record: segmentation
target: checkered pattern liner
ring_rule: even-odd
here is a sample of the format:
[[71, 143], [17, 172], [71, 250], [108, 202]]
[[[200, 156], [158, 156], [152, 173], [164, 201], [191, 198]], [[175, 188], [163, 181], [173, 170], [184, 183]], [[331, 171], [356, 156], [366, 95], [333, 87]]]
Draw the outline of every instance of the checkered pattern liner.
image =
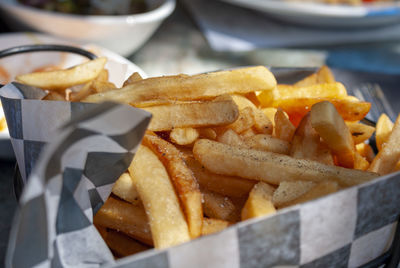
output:
[[[392, 242], [400, 211], [400, 173], [386, 176], [366, 184], [349, 188], [323, 198], [285, 209], [272, 216], [251, 220], [237, 224], [217, 234], [211, 235], [165, 250], [151, 250], [114, 262], [110, 253], [91, 223], [93, 214], [109, 193], [113, 178], [127, 167], [148, 122], [148, 117], [130, 108], [113, 104], [95, 105], [93, 110], [81, 116], [79, 112], [92, 108], [92, 105], [57, 102], [43, 102], [39, 106], [30, 100], [14, 100], [2, 98], [7, 115], [15, 150], [21, 149], [22, 155], [18, 160], [21, 167], [25, 167], [24, 172], [31, 175], [21, 200], [21, 205], [12, 232], [6, 265], [18, 267], [45, 266], [84, 267], [93, 266], [116, 267], [273, 267], [357, 267], [379, 256], [388, 250]], [[50, 135], [46, 119], [27, 123], [27, 117], [40, 114], [59, 119], [60, 114], [66, 120], [73, 118], [71, 122], [55, 135]], [[24, 164], [23, 159], [37, 156], [44, 142], [52, 141], [45, 149], [32, 173], [32, 164]], [[34, 134], [27, 131], [29, 125], [40, 130]], [[120, 133], [112, 133], [116, 128], [116, 124], [122, 128]]]

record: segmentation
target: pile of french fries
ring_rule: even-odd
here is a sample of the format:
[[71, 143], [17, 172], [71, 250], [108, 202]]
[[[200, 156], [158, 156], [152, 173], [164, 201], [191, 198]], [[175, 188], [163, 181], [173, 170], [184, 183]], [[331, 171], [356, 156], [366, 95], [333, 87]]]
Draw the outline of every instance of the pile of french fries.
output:
[[[94, 223], [116, 257], [123, 257], [154, 247], [159, 249], [179, 244], [201, 236], [217, 232], [239, 221], [276, 213], [279, 209], [310, 200], [362, 183], [397, 170], [400, 157], [400, 118], [394, 125], [384, 113], [374, 128], [360, 122], [369, 112], [370, 104], [348, 95], [344, 85], [336, 81], [328, 67], [324, 66], [315, 73], [292, 85], [278, 85], [273, 75], [267, 68], [260, 66], [188, 76], [182, 75], [143, 79], [135, 72], [120, 89], [108, 81], [108, 72], [103, 68], [107, 60], [100, 58], [66, 70], [35, 73], [18, 76], [16, 81], [48, 90], [45, 100], [58, 100], [91, 102], [114, 101], [132, 105], [150, 112], [153, 116], [147, 132], [128, 170], [117, 179], [111, 195], [94, 217]], [[376, 156], [368, 142], [375, 132], [378, 151]]]

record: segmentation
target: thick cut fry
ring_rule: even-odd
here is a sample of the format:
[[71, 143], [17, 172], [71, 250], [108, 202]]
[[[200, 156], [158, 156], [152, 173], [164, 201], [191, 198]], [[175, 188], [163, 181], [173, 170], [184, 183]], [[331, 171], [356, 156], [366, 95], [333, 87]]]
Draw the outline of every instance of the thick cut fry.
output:
[[353, 168], [354, 164], [354, 160], [355, 146], [350, 132], [342, 117], [341, 117], [332, 103], [326, 101], [324, 102], [318, 103], [312, 106], [310, 114], [312, 126], [322, 138], [335, 155], [340, 165], [349, 168]]
[[231, 124], [228, 127], [235, 131], [236, 133], [240, 133], [246, 130], [251, 128], [254, 124], [255, 123], [254, 118], [254, 112], [252, 108], [248, 107], [247, 107], [239, 111], [239, 116], [236, 121], [235, 121]]
[[364, 118], [368, 113], [372, 104], [368, 102], [363, 102], [344, 99], [318, 98], [311, 97], [313, 98], [292, 99], [284, 100], [280, 101], [279, 106], [288, 114], [291, 119], [294, 117], [298, 118], [297, 121], [291, 120], [296, 126], [297, 124], [306, 113], [310, 111], [311, 107], [315, 104], [320, 102], [327, 101], [331, 102], [335, 106], [337, 110], [344, 120], [349, 121], [358, 121]]
[[139, 148], [129, 168], [130, 175], [138, 191], [148, 216], [155, 248], [164, 248], [179, 244], [190, 240], [189, 230], [183, 213], [180, 207], [179, 202], [167, 172], [164, 166], [153, 152], [148, 148], [142, 145]]
[[61, 101], [65, 101], [66, 99], [64, 94], [61, 94], [57, 92], [51, 91], [42, 99], [44, 100]]
[[179, 150], [170, 143], [158, 137], [158, 136], [146, 134], [143, 139], [143, 144], [147, 145], [158, 157], [165, 166], [169, 174], [184, 210], [188, 224], [190, 235], [193, 238], [198, 237], [201, 233], [201, 229], [203, 217], [202, 206], [202, 198], [198, 183], [191, 170], [187, 166], [183, 159]]
[[370, 164], [367, 160], [367, 159], [362, 156], [356, 151], [355, 153], [354, 164], [354, 169], [365, 170], [367, 170], [369, 168]]
[[315, 182], [307, 181], [282, 181], [274, 192], [273, 197], [273, 204], [277, 207], [279, 208], [283, 207], [288, 206], [295, 200], [306, 193], [307, 192], [317, 184]]
[[361, 143], [356, 145], [356, 149], [359, 154], [367, 159], [367, 161], [371, 163], [373, 160], [375, 156], [375, 154], [372, 148], [369, 144]]
[[310, 86], [315, 84], [328, 83], [332, 83], [336, 82], [333, 74], [329, 68], [328, 66], [324, 65], [316, 72], [295, 83], [294, 86], [301, 87]]
[[131, 84], [121, 89], [93, 95], [88, 97], [83, 101], [90, 102], [113, 101], [127, 103], [139, 102], [154, 99], [191, 100], [212, 98], [220, 95], [237, 93], [242, 94], [255, 91], [259, 91], [270, 90], [276, 86], [276, 80], [272, 73], [266, 68], [262, 66], [257, 66], [229, 71], [225, 71], [188, 76], [186, 75], [168, 76], [144, 79]]
[[382, 145], [387, 141], [389, 136], [392, 131], [393, 127], [393, 123], [390, 119], [386, 114], [382, 114], [379, 118], [376, 125], [376, 145], [379, 151], [383, 150], [382, 149]]
[[238, 106], [239, 110], [242, 110], [248, 107], [252, 108], [253, 109], [257, 109], [257, 108], [254, 104], [254, 103], [244, 96], [243, 95], [233, 94], [231, 96], [233, 100], [236, 104]]
[[330, 181], [325, 181], [323, 182], [319, 182], [308, 191], [304, 194], [293, 200], [292, 200], [280, 207], [281, 208], [301, 203], [315, 199], [335, 192], [339, 190], [338, 184], [336, 182]]
[[277, 108], [272, 107], [268, 107], [266, 108], [262, 108], [261, 110], [268, 118], [271, 122], [274, 127], [275, 125], [275, 115], [277, 111]]
[[113, 229], [118, 230], [125, 233], [130, 236], [148, 245], [153, 245], [152, 237], [146, 213], [142, 205], [134, 205], [117, 199], [112, 197], [109, 197], [102, 207], [99, 210], [94, 217], [93, 221], [95, 225]]
[[339, 81], [334, 83], [317, 84], [313, 85], [304, 87], [298, 87], [290, 85], [283, 85], [279, 84], [274, 90], [269, 91], [265, 91], [258, 95], [258, 99], [259, 99], [262, 106], [266, 107], [270, 106], [275, 107], [281, 107], [281, 102], [285, 100], [291, 99], [295, 99], [308, 98], [311, 96], [314, 98], [341, 98], [347, 96], [347, 92], [345, 87]]
[[186, 162], [189, 167], [193, 172], [197, 180], [201, 187], [205, 189], [225, 196], [234, 197], [242, 197], [247, 196], [251, 189], [255, 185], [256, 181], [253, 181], [237, 177], [220, 175], [211, 172], [204, 168], [198, 161], [193, 158], [187, 158]]
[[271, 186], [264, 182], [260, 182], [255, 185], [251, 191], [247, 200], [241, 212], [241, 219], [244, 220], [252, 218], [259, 217], [266, 215], [272, 214], [276, 212], [276, 210], [273, 203], [272, 204], [272, 199], [273, 193], [275, 189]]
[[217, 138], [217, 134], [215, 130], [211, 128], [198, 128], [199, 136], [203, 138], [211, 139], [215, 139]]
[[292, 144], [290, 154], [292, 157], [300, 159], [307, 159], [320, 162], [325, 164], [332, 165], [334, 164], [333, 158], [331, 153], [328, 147], [321, 141], [320, 136], [314, 129], [311, 125], [311, 120], [309, 112], [306, 116], [305, 115], [297, 128], [294, 136], [292, 140]]
[[291, 141], [296, 129], [295, 127], [286, 116], [282, 110], [283, 109], [278, 108], [277, 112], [275, 114], [275, 136], [280, 139], [290, 142]]
[[176, 128], [172, 129], [170, 133], [170, 137], [171, 141], [179, 145], [188, 145], [193, 143], [199, 136], [199, 132], [198, 130], [193, 128], [188, 127], [186, 128]]
[[370, 138], [373, 134], [375, 130], [375, 128], [371, 126], [366, 125], [361, 123], [348, 123], [347, 125], [351, 134], [353, 138], [354, 144], [357, 144], [362, 143]]
[[77, 85], [83, 84], [88, 82], [96, 78], [103, 69], [106, 62], [106, 58], [97, 58], [97, 59], [89, 61], [71, 68], [70, 69], [50, 71], [48, 72], [41, 72], [19, 75], [16, 77], [16, 81], [25, 84], [32, 86], [38, 87], [42, 89], [55, 90], [61, 90]]
[[379, 173], [380, 175], [384, 175], [390, 173], [394, 171], [396, 166], [400, 159], [400, 114], [397, 118], [392, 131], [389, 136], [386, 143], [383, 143], [382, 149], [378, 153], [370, 165], [369, 170], [375, 172]]
[[253, 112], [254, 120], [254, 128], [258, 133], [265, 134], [272, 134], [273, 130], [273, 126], [271, 121], [261, 110], [257, 109], [256, 108]]
[[240, 212], [238, 208], [234, 204], [230, 198], [210, 191], [203, 189], [202, 190], [204, 201], [203, 206], [204, 214], [210, 218], [214, 218], [231, 222], [236, 222], [240, 220]]
[[238, 147], [231, 146], [209, 140], [200, 139], [194, 144], [193, 151], [194, 156], [204, 167], [213, 172], [218, 174], [236, 176], [255, 180], [264, 181], [271, 184], [277, 185], [282, 181], [288, 181], [303, 180], [319, 182], [329, 180], [337, 181], [342, 186], [353, 186], [373, 179], [380, 176], [376, 173], [350, 169], [328, 165], [313, 161], [301, 159], [297, 159], [284, 155], [268, 152], [259, 151]]
[[202, 232], [202, 236], [205, 235], [207, 235], [219, 232], [228, 227], [231, 224], [227, 221], [226, 221], [218, 219], [208, 218], [204, 218], [203, 223]]
[[120, 198], [134, 204], [136, 204], [140, 201], [139, 195], [135, 186], [133, 183], [129, 173], [123, 173], [115, 183], [112, 189], [112, 193], [119, 197]]
[[134, 72], [133, 74], [129, 76], [127, 80], [124, 81], [123, 86], [124, 87], [128, 86], [129, 85], [142, 80], [143, 79], [139, 73], [138, 72]]
[[143, 108], [145, 110], [151, 113], [153, 116], [148, 129], [154, 131], [162, 131], [171, 130], [177, 127], [183, 128], [184, 127], [204, 127], [226, 125], [235, 122], [239, 115], [239, 112], [236, 104], [230, 98], [221, 99], [213, 101], [208, 101], [197, 103], [176, 104], [155, 106]]
[[289, 154], [290, 144], [290, 143], [284, 140], [272, 137], [271, 135], [263, 134], [258, 134], [248, 138], [244, 141], [247, 146], [248, 147], [252, 149], [258, 150], [265, 151], [273, 152], [281, 154]]
[[78, 102], [82, 99], [93, 93], [93, 91], [92, 87], [93, 81], [91, 81], [87, 83], [78, 91], [76, 92], [71, 92], [69, 99], [70, 101], [74, 102]]
[[109, 248], [119, 257], [123, 257], [131, 255], [150, 249], [151, 247], [145, 245], [127, 236], [120, 232], [113, 230], [109, 230], [103, 238]]
[[227, 129], [225, 132], [218, 136], [217, 141], [222, 143], [227, 144], [234, 146], [246, 146], [244, 142], [241, 138], [236, 132], [231, 129]]

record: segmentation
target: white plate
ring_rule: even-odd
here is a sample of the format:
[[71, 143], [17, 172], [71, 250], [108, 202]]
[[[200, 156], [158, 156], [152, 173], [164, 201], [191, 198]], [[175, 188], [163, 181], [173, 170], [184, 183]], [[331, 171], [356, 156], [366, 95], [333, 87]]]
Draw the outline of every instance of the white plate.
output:
[[400, 3], [397, 2], [381, 4], [365, 4], [358, 6], [334, 5], [318, 3], [305, 3], [300, 0], [295, 1], [279, 0], [223, 0], [223, 1], [263, 12], [280, 19], [296, 23], [314, 26], [343, 27], [350, 28], [372, 26], [382, 26], [400, 22]]
[[[118, 86], [121, 86], [123, 82], [128, 76], [134, 72], [139, 72], [143, 78], [147, 75], [137, 66], [128, 60], [113, 52], [104, 48], [90, 44], [82, 45], [46, 35], [34, 33], [16, 33], [12, 34], [0, 34], [0, 50], [16, 46], [31, 44], [63, 44], [79, 46], [89, 50], [100, 56], [104, 56], [108, 58], [108, 62], [106, 67], [109, 71], [110, 81], [114, 83]], [[48, 66], [59, 66], [63, 68], [72, 66], [82, 62], [85, 58], [74, 54], [61, 52], [39, 52], [34, 53], [27, 53], [8, 57], [0, 59], [0, 83], [5, 84], [12, 81], [16, 75], [30, 72], [36, 69]], [[13, 158], [13, 151], [9, 152], [8, 148], [2, 148], [9, 146], [9, 135], [8, 130], [4, 131], [0, 131], [0, 158]], [[0, 110], [0, 117], [3, 113], [2, 108]]]

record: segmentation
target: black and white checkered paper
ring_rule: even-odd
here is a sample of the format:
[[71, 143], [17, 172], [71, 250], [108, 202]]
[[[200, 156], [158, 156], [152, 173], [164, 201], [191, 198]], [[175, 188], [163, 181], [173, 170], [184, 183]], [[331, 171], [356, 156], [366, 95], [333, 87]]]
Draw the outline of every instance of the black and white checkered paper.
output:
[[[190, 242], [164, 250], [150, 250], [114, 262], [110, 253], [91, 223], [93, 214], [109, 194], [113, 180], [127, 168], [149, 120], [148, 114], [125, 106], [107, 103], [100, 105], [59, 102], [39, 102], [34, 100], [8, 99], [3, 97], [2, 101], [5, 108], [14, 148], [20, 155], [17, 159], [24, 175], [31, 174], [21, 199], [21, 207], [17, 215], [8, 250], [7, 263], [8, 267], [50, 267], [167, 267], [234, 267], [357, 267], [385, 253], [391, 246], [400, 211], [400, 173], [389, 175], [365, 184], [349, 188], [316, 200], [282, 210], [274, 215], [247, 221], [234, 225], [219, 233], [200, 238]], [[36, 158], [44, 143], [49, 142], [35, 166], [28, 159]], [[72, 121], [53, 134], [52, 130], [71, 117]], [[8, 85], [7, 89], [14, 91], [16, 85]], [[48, 124], [55, 118], [58, 125]], [[30, 133], [29, 128], [38, 129], [35, 133]], [[90, 111], [80, 115], [85, 109]]]

